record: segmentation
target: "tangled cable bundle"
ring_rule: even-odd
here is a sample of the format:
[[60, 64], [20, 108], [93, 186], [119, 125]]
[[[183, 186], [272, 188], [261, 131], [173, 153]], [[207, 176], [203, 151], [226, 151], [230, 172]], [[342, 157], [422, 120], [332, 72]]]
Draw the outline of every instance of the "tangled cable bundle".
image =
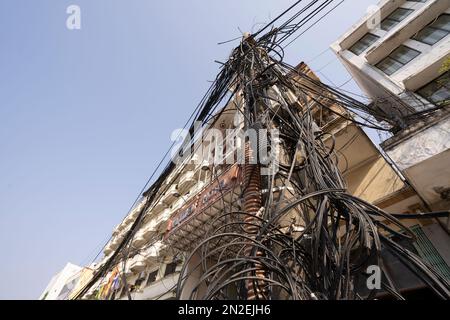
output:
[[[185, 261], [176, 288], [178, 299], [246, 299], [251, 300], [274, 299], [373, 299], [376, 293], [365, 286], [368, 266], [378, 266], [382, 273], [382, 289], [396, 299], [404, 298], [387, 272], [382, 252], [387, 250], [441, 298], [450, 299], [450, 284], [420, 258], [396, 242], [393, 237], [414, 241], [414, 234], [397, 219], [399, 215], [393, 215], [349, 194], [342, 176], [338, 169], [338, 152], [334, 147], [333, 133], [321, 131], [322, 122], [318, 115], [326, 113], [335, 119], [339, 117], [355, 124], [392, 133], [419, 119], [429, 117], [447, 106], [441, 106], [414, 113], [406, 112], [403, 105], [393, 106], [398, 112], [391, 114], [358, 101], [338, 89], [327, 85], [284, 62], [284, 50], [287, 46], [337, 7], [342, 1], [320, 17], [322, 12], [337, 1], [331, 0], [315, 0], [307, 2], [299, 0], [255, 34], [245, 36], [221, 68], [217, 77], [193, 113], [188, 136], [180, 150], [194, 149], [194, 123], [199, 121], [207, 127], [215, 124], [231, 102], [236, 103], [236, 112], [243, 114], [245, 129], [278, 129], [280, 141], [267, 137], [260, 138], [257, 147], [244, 143], [246, 164], [240, 165], [243, 178], [239, 189], [241, 206], [238, 211], [225, 206], [208, 225], [204, 237], [191, 252], [185, 253]], [[81, 297], [104, 277], [112, 267], [129, 258], [132, 239], [141, 225], [146, 212], [151, 210], [171, 184], [169, 177], [177, 165], [170, 161], [159, 177], [144, 194], [145, 203], [124, 239], [76, 298]], [[276, 163], [278, 170], [268, 175], [260, 175], [261, 169], [268, 169], [258, 152], [260, 148], [276, 149], [276, 145], [280, 145], [282, 152]], [[302, 5], [299, 9], [276, 28], [272, 25]], [[286, 44], [295, 33], [301, 34]]]
[[[367, 267], [371, 265], [378, 266], [382, 273], [382, 289], [398, 299], [403, 299], [383, 264], [382, 249], [386, 249], [397, 257], [441, 298], [450, 298], [449, 284], [443, 278], [414, 254], [391, 240], [391, 235], [413, 240], [415, 235], [395, 217], [370, 204], [347, 193], [345, 183], [337, 167], [337, 156], [333, 145], [325, 145], [323, 141], [324, 134], [314, 120], [313, 110], [317, 107], [331, 109], [330, 102], [346, 111], [353, 109], [369, 112], [367, 108], [301, 73], [292, 74], [295, 70], [267, 53], [274, 52], [275, 44], [266, 39], [277, 37], [275, 33], [258, 42], [251, 38], [244, 40], [234, 52], [225, 67], [234, 72], [234, 77], [230, 79], [236, 92], [242, 92], [244, 102], [242, 106], [247, 128], [260, 127], [279, 129], [283, 148], [286, 152], [277, 173], [267, 176], [260, 176], [259, 164], [242, 164], [244, 175], [242, 191], [243, 210], [238, 212], [224, 212], [212, 224], [211, 230], [187, 258], [178, 283], [177, 293], [179, 298], [196, 299], [372, 299], [376, 292], [360, 285], [368, 278]], [[246, 160], [254, 156], [247, 143], [245, 148]], [[348, 112], [336, 114], [354, 121]], [[262, 187], [269, 191], [261, 198]], [[392, 123], [392, 119], [386, 118], [386, 124]]]

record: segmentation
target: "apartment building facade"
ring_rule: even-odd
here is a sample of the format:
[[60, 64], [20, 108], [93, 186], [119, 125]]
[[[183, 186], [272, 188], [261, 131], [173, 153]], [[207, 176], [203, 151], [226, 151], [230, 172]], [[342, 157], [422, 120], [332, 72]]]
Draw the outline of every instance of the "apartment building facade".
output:
[[80, 276], [85, 268], [79, 266], [71, 263], [67, 263], [63, 269], [54, 275], [43, 292], [39, 298], [39, 300], [64, 300], [68, 298], [70, 294], [76, 286], [79, 280]]
[[[221, 150], [226, 160], [231, 154], [232, 161], [218, 164], [214, 163], [213, 159], [194, 153], [180, 162], [166, 179], [154, 202], [147, 210], [138, 230], [131, 241], [125, 257], [115, 266], [82, 297], [86, 299], [113, 299], [118, 300], [135, 299], [162, 300], [175, 298], [175, 292], [184, 258], [202, 239], [209, 225], [225, 208], [230, 211], [241, 209], [240, 199], [242, 178], [239, 166], [235, 164], [236, 151], [242, 146], [238, 139], [233, 148]], [[419, 203], [420, 199], [416, 193], [393, 168], [359, 126], [337, 114], [345, 111], [337, 107], [329, 106], [335, 109], [335, 113], [317, 109], [317, 125], [325, 132], [331, 133], [323, 137], [335, 137], [334, 142], [338, 155], [339, 167], [347, 183], [350, 193], [391, 212], [407, 212], [410, 202]], [[103, 250], [104, 256], [96, 268], [102, 267], [118, 247], [138, 217], [145, 203], [143, 198], [134, 207], [120, 224], [113, 230], [111, 239]], [[237, 103], [231, 102], [225, 107], [226, 111], [208, 127], [218, 129], [225, 138], [243, 127], [243, 120], [236, 108]], [[214, 158], [216, 146], [207, 139], [202, 146], [205, 151]], [[300, 63], [297, 67], [298, 71], [319, 80], [305, 63]], [[412, 218], [408, 223], [414, 225], [420, 223]]]
[[[372, 107], [385, 112], [397, 120], [398, 128], [394, 136], [383, 143], [382, 147], [412, 184], [432, 210], [448, 209], [449, 170], [444, 164], [450, 161], [449, 155], [450, 139], [449, 132], [450, 118], [445, 108], [449, 103], [450, 96], [449, 81], [449, 72], [446, 67], [450, 55], [450, 0], [395, 1], [391, 0], [379, 2], [379, 11], [367, 15], [331, 47], [358, 84], [372, 101]], [[437, 116], [424, 119], [413, 118], [415, 112], [423, 110], [442, 108]], [[380, 21], [378, 25], [372, 21]]]
[[[450, 207], [450, 129], [450, 85], [449, 78], [450, 40], [450, 0], [391, 0], [379, 2], [378, 7], [365, 16], [331, 46], [332, 49], [360, 87], [371, 100], [371, 107], [375, 113], [384, 113], [397, 123], [393, 135], [381, 144], [383, 150], [419, 197], [407, 197], [401, 203], [408, 208], [404, 211], [395, 205], [392, 212], [407, 212], [448, 211]], [[429, 251], [429, 257], [440, 261], [438, 268], [448, 275], [450, 271], [450, 218], [445, 213], [435, 219], [410, 224], [422, 239], [430, 240], [430, 244], [420, 250]], [[429, 110], [429, 116], [416, 117], [415, 112]]]

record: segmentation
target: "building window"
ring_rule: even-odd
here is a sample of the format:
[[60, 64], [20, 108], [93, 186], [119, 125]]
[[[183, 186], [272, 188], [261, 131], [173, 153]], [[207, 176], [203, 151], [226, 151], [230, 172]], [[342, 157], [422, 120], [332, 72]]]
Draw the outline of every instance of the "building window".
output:
[[407, 64], [419, 55], [421, 55], [419, 51], [412, 49], [403, 45], [402, 45], [391, 53], [391, 54], [376, 65], [378, 68], [388, 75], [392, 75], [393, 74], [405, 65]]
[[417, 2], [424, 3], [429, 0], [406, 0], [409, 2]]
[[142, 284], [145, 280], [147, 275], [145, 271], [143, 272], [141, 272], [137, 280], [136, 280], [134, 285], [136, 289], [139, 289]]
[[175, 273], [177, 265], [177, 263], [175, 262], [173, 262], [168, 264], [167, 263], [165, 271], [164, 276], [167, 276], [171, 274]]
[[431, 45], [435, 44], [447, 36], [450, 32], [450, 14], [443, 14], [437, 18], [434, 22], [430, 24], [423, 29], [414, 36], [413, 39], [426, 44]]
[[156, 281], [156, 277], [157, 277], [158, 270], [156, 270], [150, 273], [146, 283], [147, 286]]
[[450, 71], [448, 71], [442, 75], [425, 86], [417, 91], [418, 94], [424, 98], [438, 106], [449, 105], [450, 101], [450, 82], [449, 84], [450, 76]]
[[402, 21], [414, 11], [413, 9], [398, 8], [381, 22], [381, 29], [388, 31], [390, 30], [396, 25]]
[[379, 39], [379, 37], [370, 33], [368, 33], [353, 45], [349, 50], [354, 53], [354, 54], [359, 55], [367, 49], [374, 43]]

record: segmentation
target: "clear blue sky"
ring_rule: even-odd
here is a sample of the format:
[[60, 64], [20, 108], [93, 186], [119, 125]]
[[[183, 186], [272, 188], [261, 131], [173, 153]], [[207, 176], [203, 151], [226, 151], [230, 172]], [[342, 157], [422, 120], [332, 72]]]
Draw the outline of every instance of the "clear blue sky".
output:
[[[0, 5], [0, 161], [0, 299], [35, 299], [41, 294], [51, 277], [69, 261], [76, 264], [88, 264], [107, 240], [114, 226], [120, 222], [150, 174], [168, 147], [172, 130], [182, 126], [218, 71], [218, 66], [213, 60], [225, 60], [233, 44], [221, 45], [216, 44], [240, 35], [238, 27], [243, 31], [255, 31], [259, 23], [269, 21], [291, 4], [295, 0], [192, 0], [188, 1], [102, 0], [1, 0]], [[302, 60], [309, 61], [323, 51], [364, 14], [368, 6], [378, 1], [374, 0], [346, 0], [341, 7], [288, 48], [286, 61], [294, 65]], [[339, 86], [350, 77], [329, 50], [311, 62], [313, 69], [321, 71], [328, 79]], [[81, 7], [82, 30], [71, 31], [66, 28], [66, 7], [74, 3]], [[358, 92], [354, 82], [345, 85], [346, 90]]]

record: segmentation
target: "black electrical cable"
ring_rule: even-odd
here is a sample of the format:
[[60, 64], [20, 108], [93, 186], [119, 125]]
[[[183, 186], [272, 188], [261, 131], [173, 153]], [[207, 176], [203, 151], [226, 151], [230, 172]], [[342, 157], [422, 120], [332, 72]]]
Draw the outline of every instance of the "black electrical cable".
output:
[[[383, 288], [396, 299], [404, 298], [391, 280], [383, 263], [383, 249], [392, 253], [441, 298], [450, 298], [450, 286], [432, 267], [388, 237], [400, 237], [407, 241], [414, 241], [415, 235], [399, 221], [400, 215], [388, 213], [348, 193], [342, 175], [339, 171], [334, 145], [326, 146], [323, 141], [324, 134], [317, 124], [317, 111], [328, 113], [359, 125], [384, 130], [394, 130], [399, 120], [380, 110], [372, 108], [352, 98], [338, 89], [328, 86], [283, 62], [284, 52], [281, 44], [310, 22], [308, 30], [336, 8], [340, 3], [315, 21], [313, 19], [334, 2], [314, 0], [307, 3], [278, 27], [261, 34], [303, 1], [298, 1], [256, 33], [245, 38], [222, 66], [218, 75], [196, 110], [195, 120], [211, 127], [220, 117], [226, 106], [238, 97], [243, 100], [242, 109], [246, 128], [262, 127], [279, 129], [285, 156], [278, 171], [261, 178], [261, 184], [267, 188], [260, 210], [256, 213], [233, 211], [226, 206], [223, 190], [219, 190], [222, 196], [223, 208], [218, 217], [191, 234], [200, 238], [185, 260], [177, 286], [177, 296], [199, 299], [248, 299], [251, 292], [256, 292], [255, 299], [372, 299], [375, 295], [374, 289], [368, 293], [356, 284], [367, 275], [366, 266], [379, 265], [384, 275]], [[110, 268], [121, 260], [124, 266], [130, 253], [137, 254], [131, 248], [130, 244], [144, 217], [154, 207], [170, 184], [167, 179], [177, 166], [171, 161], [150, 188], [144, 192], [145, 202], [132, 226], [110, 258], [97, 272], [78, 297], [82, 296], [107, 273]], [[189, 129], [190, 135], [179, 150], [193, 149], [194, 122]], [[241, 197], [252, 195], [249, 180], [241, 186]], [[430, 116], [441, 108], [411, 115], [409, 119]], [[352, 112], [356, 112], [366, 123], [354, 119]], [[445, 213], [429, 213], [426, 217], [437, 217]], [[247, 174], [259, 174], [254, 167]], [[425, 215], [410, 215], [409, 218], [419, 218]], [[189, 288], [184, 285], [189, 281], [194, 284]], [[375, 119], [384, 121], [382, 126]], [[274, 191], [277, 186], [282, 192]]]

